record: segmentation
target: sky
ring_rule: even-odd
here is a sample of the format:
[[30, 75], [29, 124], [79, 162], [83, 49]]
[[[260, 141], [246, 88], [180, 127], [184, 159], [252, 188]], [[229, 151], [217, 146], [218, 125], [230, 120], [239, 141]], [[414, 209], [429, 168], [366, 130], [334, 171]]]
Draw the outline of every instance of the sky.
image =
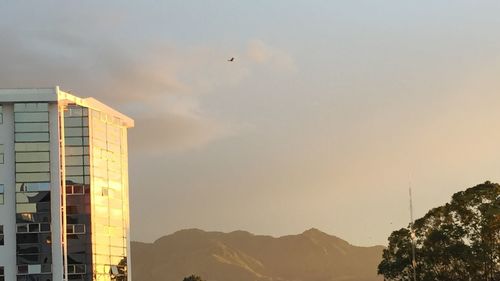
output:
[[300, 233], [313, 226], [357, 245], [385, 244], [391, 231], [407, 226], [409, 219], [408, 188], [410, 181], [413, 189], [415, 217], [423, 216], [427, 210], [449, 201], [452, 194], [488, 180], [499, 183], [500, 159], [500, 78], [500, 2], [452, 0], [434, 1], [291, 1], [231, 1], [227, 0], [181, 1], [12, 1], [0, 1], [0, 88], [58, 86], [79, 96], [95, 97], [135, 119], [136, 127], [129, 132], [131, 231], [133, 240], [150, 241], [184, 228], [225, 231], [246, 230], [253, 233], [277, 236]]

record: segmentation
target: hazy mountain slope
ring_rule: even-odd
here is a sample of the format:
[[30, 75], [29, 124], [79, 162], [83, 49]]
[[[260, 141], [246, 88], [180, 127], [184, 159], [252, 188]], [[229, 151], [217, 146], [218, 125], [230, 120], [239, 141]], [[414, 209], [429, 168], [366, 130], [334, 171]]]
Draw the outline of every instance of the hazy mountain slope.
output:
[[383, 246], [367, 247], [358, 247], [350, 245], [346, 241], [314, 229], [309, 230], [301, 234], [275, 238], [268, 236], [258, 236], [242, 231], [228, 233], [214, 232], [206, 232], [199, 230], [183, 230], [161, 238], [151, 244], [136, 242], [132, 242], [132, 269], [134, 281], [182, 281], [183, 277], [194, 273], [200, 275], [209, 281], [334, 281], [338, 280], [355, 281], [373, 281], [383, 280], [376, 275], [376, 268], [381, 259]]

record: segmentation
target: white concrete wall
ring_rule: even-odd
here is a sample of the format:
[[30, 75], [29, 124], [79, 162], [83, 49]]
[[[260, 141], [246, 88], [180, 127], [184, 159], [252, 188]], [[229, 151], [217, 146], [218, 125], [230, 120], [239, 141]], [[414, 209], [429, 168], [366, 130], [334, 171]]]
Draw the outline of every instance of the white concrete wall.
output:
[[0, 124], [0, 144], [3, 144], [5, 153], [4, 158], [4, 164], [0, 164], [0, 183], [4, 184], [5, 188], [4, 201], [4, 205], [0, 205], [0, 225], [4, 226], [5, 241], [4, 246], [0, 246], [0, 266], [4, 266], [5, 270], [5, 280], [16, 280], [16, 274], [17, 270], [16, 265], [16, 236], [15, 185], [15, 165], [14, 142], [14, 125], [13, 104], [2, 104], [3, 108], [3, 124]]

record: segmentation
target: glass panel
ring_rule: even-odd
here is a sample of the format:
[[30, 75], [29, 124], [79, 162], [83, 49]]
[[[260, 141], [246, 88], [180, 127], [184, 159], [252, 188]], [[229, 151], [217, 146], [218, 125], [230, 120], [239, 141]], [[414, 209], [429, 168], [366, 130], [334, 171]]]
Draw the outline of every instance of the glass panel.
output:
[[50, 173], [16, 173], [16, 182], [35, 182], [46, 181], [50, 181]]
[[50, 144], [47, 142], [42, 142], [40, 143], [16, 143], [15, 146], [15, 151], [21, 151], [19, 152], [28, 151], [49, 151], [50, 149]]
[[66, 174], [69, 176], [75, 176], [84, 175], [84, 167], [82, 166], [75, 166], [71, 167], [66, 167]]
[[69, 108], [67, 112], [66, 112], [68, 116], [74, 117], [77, 116], [82, 116], [83, 114], [82, 108], [80, 107], [72, 107], [70, 108]]
[[88, 150], [86, 150], [82, 147], [66, 147], [65, 150], [67, 156], [76, 155], [81, 155], [88, 154]]
[[82, 183], [86, 183], [89, 181], [84, 182], [84, 177], [82, 176], [66, 176], [66, 182], [77, 183], [84, 184]]
[[30, 203], [49, 202], [50, 200], [50, 192], [46, 191], [43, 191], [39, 192], [30, 192], [16, 193], [16, 202], [19, 203]]
[[15, 132], [48, 132], [49, 130], [48, 123], [15, 123]]
[[14, 112], [43, 112], [48, 111], [48, 103], [18, 103], [14, 104]]
[[36, 213], [37, 211], [37, 204], [35, 203], [30, 203], [28, 204], [17, 204], [16, 207], [16, 212], [19, 213]]
[[78, 117], [65, 117], [64, 120], [64, 124], [65, 128], [78, 127], [82, 127], [83, 123], [83, 122], [82, 118]]
[[[65, 135], [66, 137], [77, 136], [84, 136], [84, 132], [83, 128], [79, 127], [81, 128], [66, 128], [65, 131]], [[87, 133], [89, 132], [87, 131], [86, 131]]]
[[78, 165], [82, 165], [84, 164], [84, 160], [83, 156], [67, 156], [65, 159], [66, 162], [64, 163], [68, 166]]
[[85, 233], [85, 225], [81, 224], [78, 224], [74, 225], [74, 233]]
[[16, 162], [48, 162], [50, 159], [49, 152], [16, 152]]
[[19, 265], [18, 268], [18, 274], [27, 274], [28, 272], [28, 266], [26, 265]]
[[45, 191], [49, 191], [50, 189], [50, 184], [48, 183], [17, 183], [16, 186], [16, 192], [28, 192]]
[[36, 233], [40, 231], [40, 227], [38, 223], [34, 223], [36, 224], [29, 224], [28, 228], [28, 232], [32, 233]]
[[81, 137], [69, 137], [65, 138], [65, 144], [69, 146], [74, 146], [83, 145], [83, 138]]
[[47, 163], [16, 163], [16, 172], [49, 172], [50, 170], [50, 164], [46, 162]]
[[32, 142], [49, 141], [49, 133], [16, 133], [15, 136], [15, 141], [18, 142]]
[[49, 121], [49, 117], [48, 112], [27, 112], [25, 113], [15, 113], [14, 118], [15, 116], [15, 122], [47, 122]]
[[43, 232], [50, 232], [51, 229], [50, 224], [46, 223], [41, 223], [40, 226], [40, 231]]
[[17, 227], [17, 233], [24, 233], [28, 232], [28, 225], [26, 224], [18, 224]]
[[28, 272], [31, 274], [41, 273], [41, 265], [39, 264], [35, 265], [28, 265]]

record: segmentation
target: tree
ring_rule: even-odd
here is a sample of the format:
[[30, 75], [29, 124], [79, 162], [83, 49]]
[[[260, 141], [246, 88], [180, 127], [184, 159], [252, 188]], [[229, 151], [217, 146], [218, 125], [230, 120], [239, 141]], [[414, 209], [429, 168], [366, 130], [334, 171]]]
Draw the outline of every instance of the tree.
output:
[[191, 276], [186, 277], [182, 280], [185, 281], [206, 281], [203, 279], [199, 276], [195, 275], [191, 275]]
[[[431, 210], [423, 217], [415, 221], [413, 228], [415, 235], [417, 277], [419, 281], [477, 281], [489, 281], [500, 280], [500, 185], [489, 182], [484, 183], [454, 194], [451, 202]], [[378, 268], [378, 273], [384, 276], [385, 280], [412, 280], [412, 262], [410, 230], [408, 227], [393, 232], [388, 239], [389, 245], [383, 252], [383, 259]]]

